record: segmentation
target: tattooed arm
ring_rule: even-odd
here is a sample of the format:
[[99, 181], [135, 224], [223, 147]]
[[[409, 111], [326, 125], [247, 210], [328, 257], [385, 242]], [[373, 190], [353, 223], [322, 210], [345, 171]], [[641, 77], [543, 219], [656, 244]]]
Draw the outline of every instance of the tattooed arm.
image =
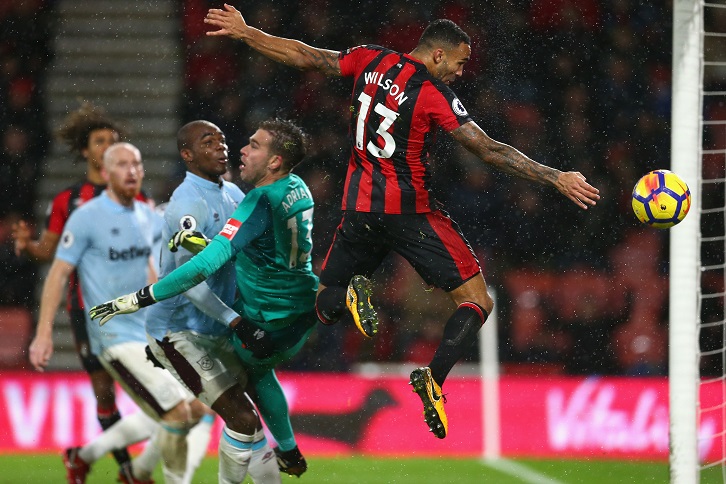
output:
[[225, 4], [223, 9], [210, 9], [205, 17], [204, 22], [219, 29], [207, 32], [208, 36], [226, 36], [243, 41], [256, 51], [277, 62], [302, 70], [317, 70], [328, 76], [340, 76], [340, 66], [338, 60], [338, 52], [324, 49], [315, 48], [296, 40], [273, 36], [247, 25], [241, 13], [232, 6]]
[[536, 162], [511, 146], [497, 141], [489, 137], [476, 123], [472, 121], [463, 125], [451, 132], [455, 140], [486, 163], [506, 173], [543, 184], [552, 185], [581, 208], [588, 209], [586, 204], [595, 205], [599, 197], [599, 190], [595, 188], [585, 181], [585, 177], [580, 172], [564, 172]]

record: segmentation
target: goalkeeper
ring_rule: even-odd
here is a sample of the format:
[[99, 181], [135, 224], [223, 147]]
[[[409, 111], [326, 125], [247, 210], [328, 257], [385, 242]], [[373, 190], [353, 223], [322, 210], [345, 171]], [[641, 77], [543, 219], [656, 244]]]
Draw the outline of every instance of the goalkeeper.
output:
[[[260, 393], [256, 399], [265, 415], [264, 407], [287, 410], [287, 404], [273, 370], [275, 365], [290, 358], [300, 350], [317, 321], [314, 306], [318, 282], [311, 265], [313, 199], [305, 183], [290, 171], [305, 156], [305, 137], [301, 129], [286, 120], [263, 121], [241, 152], [240, 176], [242, 180], [254, 186], [207, 248], [155, 284], [91, 309], [91, 316], [103, 324], [115, 315], [128, 313], [183, 293], [206, 279], [234, 258], [239, 298], [232, 307], [241, 317], [229, 321], [235, 350], [245, 364], [249, 379], [248, 390], [254, 388]], [[278, 453], [278, 462], [284, 471], [298, 475], [305, 470], [305, 463], [295, 446], [293, 451]], [[203, 237], [191, 228], [172, 237], [172, 248], [184, 247], [193, 251], [205, 243]], [[255, 421], [249, 421], [242, 432], [229, 432], [227, 427], [219, 449], [231, 438], [242, 444], [253, 442], [258, 429]], [[173, 348], [157, 335], [150, 338], [150, 347], [158, 358], [171, 360], [174, 356]], [[205, 377], [223, 371], [203, 359], [200, 364], [207, 367]], [[192, 384], [200, 384], [200, 373], [191, 370]], [[273, 435], [280, 435], [280, 428], [271, 428]], [[244, 406], [250, 404], [244, 400], [235, 403]], [[219, 459], [221, 473], [224, 459]], [[216, 404], [211, 406], [221, 414]]]

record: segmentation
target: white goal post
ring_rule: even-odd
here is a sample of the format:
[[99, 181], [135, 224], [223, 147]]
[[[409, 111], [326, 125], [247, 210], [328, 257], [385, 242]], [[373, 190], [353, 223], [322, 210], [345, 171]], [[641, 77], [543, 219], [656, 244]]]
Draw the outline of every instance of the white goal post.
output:
[[703, 66], [703, 14], [704, 2], [700, 0], [673, 0], [673, 23], [671, 145], [671, 168], [689, 184], [692, 196], [692, 209], [683, 222], [670, 230], [669, 331], [669, 396], [670, 418], [670, 483], [675, 484], [694, 484], [700, 481], [698, 446], [699, 337], [700, 245], [700, 202], [702, 147]]
[[482, 458], [487, 461], [497, 461], [500, 457], [500, 426], [499, 375], [500, 377], [498, 346], [498, 312], [496, 291], [490, 287], [489, 292], [495, 303], [494, 308], [479, 333], [479, 350], [481, 382], [482, 421], [483, 428], [482, 433]]

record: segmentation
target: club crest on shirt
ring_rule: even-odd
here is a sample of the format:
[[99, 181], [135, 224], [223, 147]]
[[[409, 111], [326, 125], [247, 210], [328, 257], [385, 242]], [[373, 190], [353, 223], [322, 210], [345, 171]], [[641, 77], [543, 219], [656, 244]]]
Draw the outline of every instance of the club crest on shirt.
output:
[[204, 356], [197, 361], [197, 363], [203, 371], [210, 371], [214, 366], [214, 362], [209, 356], [205, 354]]
[[468, 115], [468, 113], [458, 98], [454, 98], [452, 102], [452, 111], [459, 116], [464, 116]]
[[182, 230], [195, 230], [197, 227], [197, 221], [193, 216], [189, 215], [185, 215], [180, 218], [179, 225]]
[[62, 236], [60, 243], [63, 248], [68, 248], [72, 246], [74, 242], [74, 237], [71, 231], [65, 230]]

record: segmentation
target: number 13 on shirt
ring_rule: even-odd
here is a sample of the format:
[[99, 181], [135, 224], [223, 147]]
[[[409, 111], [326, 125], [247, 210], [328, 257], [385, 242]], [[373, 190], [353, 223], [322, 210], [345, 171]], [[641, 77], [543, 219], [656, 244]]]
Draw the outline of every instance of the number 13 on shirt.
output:
[[[383, 117], [376, 133], [384, 140], [385, 144], [382, 148], [377, 146], [371, 141], [367, 145], [367, 149], [373, 156], [381, 158], [390, 158], [394, 153], [396, 146], [394, 139], [388, 130], [399, 115], [398, 113], [392, 110], [381, 103], [377, 103], [373, 111]], [[365, 127], [365, 121], [368, 116], [372, 99], [368, 94], [362, 92], [358, 98], [361, 104], [357, 119], [356, 130], [356, 147], [362, 151]]]

